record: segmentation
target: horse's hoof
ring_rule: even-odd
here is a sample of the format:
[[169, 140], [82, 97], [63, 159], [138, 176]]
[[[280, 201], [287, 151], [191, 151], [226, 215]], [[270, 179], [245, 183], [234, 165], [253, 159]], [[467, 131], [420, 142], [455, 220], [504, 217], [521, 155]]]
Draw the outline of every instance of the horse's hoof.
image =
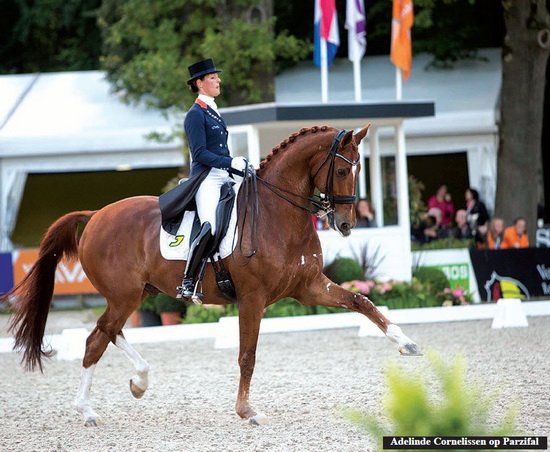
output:
[[145, 391], [134, 384], [132, 380], [130, 380], [130, 390], [133, 396], [137, 399], [139, 399], [144, 395]]
[[423, 354], [420, 350], [417, 344], [413, 343], [408, 343], [410, 344], [406, 344], [398, 349], [398, 351], [402, 354], [400, 355], [409, 356], [423, 356]]
[[87, 427], [97, 427], [98, 425], [99, 419], [93, 418], [87, 418], [84, 425]]
[[260, 413], [248, 419], [250, 424], [255, 426], [259, 426], [267, 424], [267, 417], [263, 414]]

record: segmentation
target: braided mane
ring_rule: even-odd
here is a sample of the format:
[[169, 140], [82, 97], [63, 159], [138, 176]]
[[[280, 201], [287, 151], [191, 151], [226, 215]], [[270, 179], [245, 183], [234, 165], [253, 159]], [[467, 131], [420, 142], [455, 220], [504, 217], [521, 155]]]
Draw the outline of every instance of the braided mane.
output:
[[325, 126], [318, 126], [306, 127], [302, 128], [298, 131], [292, 134], [287, 138], [282, 141], [279, 145], [275, 146], [269, 154], [265, 158], [260, 164], [260, 169], [264, 168], [264, 167], [273, 157], [276, 154], [281, 150], [285, 149], [289, 144], [294, 143], [295, 140], [301, 136], [305, 135], [307, 133], [315, 133], [321, 131], [323, 132], [329, 130], [329, 126], [323, 125]]

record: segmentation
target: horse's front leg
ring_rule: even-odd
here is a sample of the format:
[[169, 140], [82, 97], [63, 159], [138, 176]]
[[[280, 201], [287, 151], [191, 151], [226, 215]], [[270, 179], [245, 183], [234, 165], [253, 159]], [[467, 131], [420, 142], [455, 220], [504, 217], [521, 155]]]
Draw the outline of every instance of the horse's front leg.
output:
[[402, 331], [400, 327], [390, 322], [377, 308], [368, 298], [363, 295], [354, 293], [344, 289], [337, 284], [333, 282], [324, 275], [321, 275], [316, 281], [302, 288], [301, 292], [298, 299], [302, 304], [309, 305], [316, 305], [341, 308], [352, 310], [360, 313], [366, 316], [379, 327], [389, 340], [397, 345], [398, 351], [403, 355], [422, 355], [417, 344], [405, 335]]
[[259, 302], [262, 298], [251, 298], [243, 299], [239, 306], [239, 324], [240, 346], [239, 356], [238, 360], [240, 368], [240, 379], [236, 405], [236, 412], [241, 418], [246, 419], [253, 425], [261, 425], [266, 423], [267, 419], [265, 415], [255, 410], [249, 403], [249, 398], [250, 384], [254, 369], [256, 356], [256, 351], [261, 319], [263, 315], [264, 304]]

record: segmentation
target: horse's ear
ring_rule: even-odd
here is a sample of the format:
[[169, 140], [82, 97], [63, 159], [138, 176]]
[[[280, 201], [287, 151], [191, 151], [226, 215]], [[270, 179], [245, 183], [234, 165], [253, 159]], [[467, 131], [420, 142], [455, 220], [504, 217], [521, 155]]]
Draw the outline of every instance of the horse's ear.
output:
[[354, 136], [355, 141], [358, 146], [360, 142], [361, 142], [366, 135], [371, 124], [372, 123], [368, 123], [365, 127], [358, 132]]
[[341, 142], [341, 147], [342, 149], [352, 141], [353, 137], [353, 130], [349, 130], [344, 136]]

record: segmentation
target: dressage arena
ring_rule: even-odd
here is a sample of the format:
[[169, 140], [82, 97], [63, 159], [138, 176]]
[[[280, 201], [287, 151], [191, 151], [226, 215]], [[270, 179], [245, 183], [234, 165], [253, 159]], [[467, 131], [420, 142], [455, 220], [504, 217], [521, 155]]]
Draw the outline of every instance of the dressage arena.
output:
[[[383, 392], [382, 370], [391, 357], [412, 370], [427, 368], [425, 357], [400, 357], [392, 344], [383, 337], [358, 337], [356, 328], [334, 330], [260, 335], [256, 366], [251, 388], [252, 404], [268, 416], [268, 425], [255, 427], [240, 419], [234, 412], [238, 381], [237, 349], [215, 350], [211, 339], [136, 345], [137, 349], [151, 365], [149, 389], [141, 400], [135, 400], [130, 393], [127, 383], [135, 371], [122, 352], [111, 345], [97, 367], [91, 395], [92, 404], [103, 420], [99, 428], [84, 427], [82, 417], [71, 408], [80, 377], [80, 361], [46, 360], [45, 374], [25, 372], [19, 364], [20, 357], [13, 353], [0, 353], [0, 451], [94, 451], [363, 451], [377, 450], [372, 440], [340, 415], [342, 408], [358, 407], [371, 413], [380, 413], [380, 398]], [[506, 406], [514, 401], [520, 404], [518, 427], [523, 434], [545, 436], [549, 434], [550, 406], [550, 316], [528, 317], [529, 327], [491, 330], [491, 320], [405, 325], [403, 331], [425, 350], [431, 348], [450, 358], [459, 352], [467, 357], [470, 376], [477, 379], [488, 391], [499, 390], [492, 418], [497, 424]], [[88, 312], [51, 312], [45, 333], [60, 333], [63, 328], [87, 327], [90, 331], [94, 323]], [[0, 337], [6, 337], [7, 315], [0, 315]]]

